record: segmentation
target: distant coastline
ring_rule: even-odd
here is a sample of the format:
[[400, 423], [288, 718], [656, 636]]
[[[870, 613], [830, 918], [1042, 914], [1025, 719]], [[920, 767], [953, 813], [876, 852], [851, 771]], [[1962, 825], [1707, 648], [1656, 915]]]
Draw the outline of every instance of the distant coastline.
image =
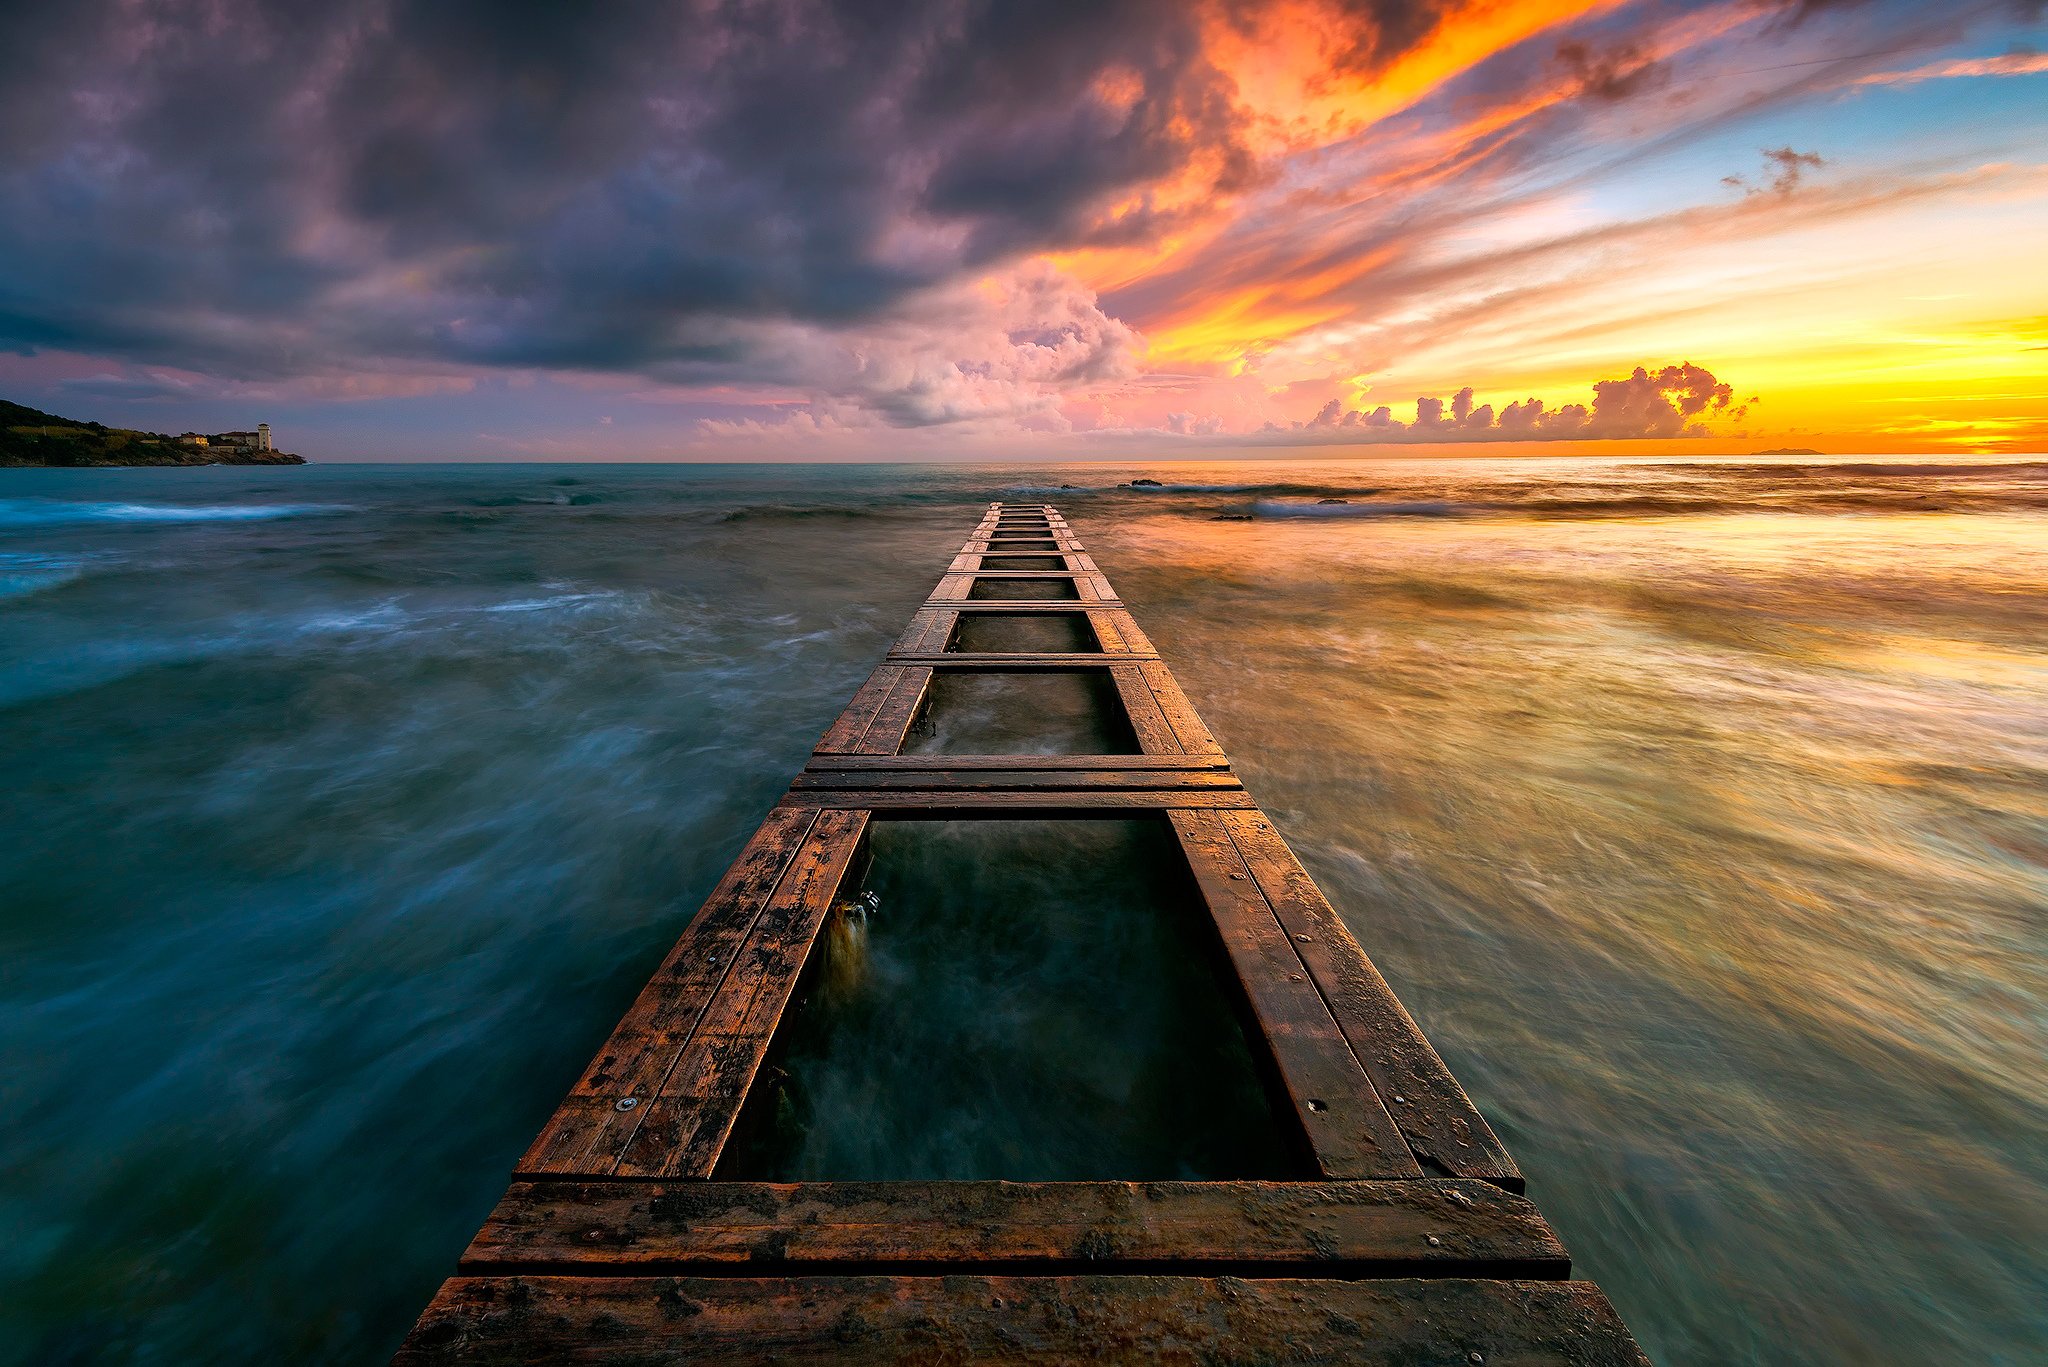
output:
[[1825, 453], [1809, 448], [1777, 448], [1756, 452], [1756, 456], [1821, 456]]
[[220, 445], [193, 435], [181, 440], [162, 433], [109, 427], [101, 423], [62, 417], [0, 399], [0, 467], [26, 468], [131, 467], [238, 465], [305, 465], [304, 458], [292, 453], [243, 445]]

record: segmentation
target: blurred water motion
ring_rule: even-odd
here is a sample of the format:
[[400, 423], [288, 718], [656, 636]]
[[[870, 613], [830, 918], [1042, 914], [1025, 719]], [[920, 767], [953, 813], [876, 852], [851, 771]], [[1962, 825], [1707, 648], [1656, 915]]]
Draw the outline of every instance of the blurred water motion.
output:
[[[608, 467], [10, 472], [0, 491], [0, 1103], [0, 1361], [367, 1362], [386, 1357], [489, 1207], [512, 1164], [713, 882], [994, 497], [1056, 502], [1071, 518], [1271, 813], [1528, 1172], [1533, 1194], [1660, 1364], [2030, 1362], [2048, 1334], [2048, 1122], [2040, 1080], [2048, 967], [2048, 465], [1837, 462], [1406, 461], [1117, 469]], [[1046, 947], [1018, 986], [1088, 1000], [1096, 980]], [[903, 971], [884, 905], [849, 981]]]
[[1183, 1180], [1301, 1176], [1257, 1077], [1185, 866], [1164, 821], [881, 821], [870, 827], [873, 865], [864, 886], [874, 910], [836, 914], [816, 988], [793, 1011], [720, 1177], [780, 1181], [836, 1179]]
[[992, 670], [939, 670], [930, 682], [925, 709], [905, 737], [902, 753], [968, 755], [1138, 754], [1142, 751], [1107, 670], [1007, 672]]

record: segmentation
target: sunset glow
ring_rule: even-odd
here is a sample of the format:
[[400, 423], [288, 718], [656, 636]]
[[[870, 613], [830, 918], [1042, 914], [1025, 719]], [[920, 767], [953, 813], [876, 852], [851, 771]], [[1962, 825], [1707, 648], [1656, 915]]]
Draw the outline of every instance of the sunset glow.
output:
[[[785, 459], [1244, 454], [1277, 446], [1368, 452], [1387, 443], [1554, 453], [1592, 441], [1734, 452], [1786, 445], [1852, 452], [2048, 450], [2048, 75], [2026, 7], [1612, 2], [1476, 0], [1435, 8], [1306, 0], [1259, 6], [1213, 2], [1024, 19], [955, 3], [912, 6], [887, 20], [776, 6], [712, 19], [535, 20], [462, 47], [408, 6], [366, 25], [237, 3], [203, 26], [172, 5], [59, 7], [14, 21], [34, 78], [16, 85], [0, 159], [0, 386], [15, 400], [154, 430], [221, 427], [257, 403], [328, 456]], [[1736, 395], [1710, 413], [1616, 409], [1579, 425], [1416, 424], [1418, 399], [1502, 413], [1595, 406], [1596, 385], [1689, 364]]]

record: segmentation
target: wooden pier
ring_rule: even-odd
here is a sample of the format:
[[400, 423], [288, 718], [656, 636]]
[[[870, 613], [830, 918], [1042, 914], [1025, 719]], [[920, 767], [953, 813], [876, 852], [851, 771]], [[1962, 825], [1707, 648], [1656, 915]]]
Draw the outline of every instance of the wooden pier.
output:
[[[1081, 1362], [1507, 1364], [1643, 1364], [1646, 1360], [1600, 1290], [1571, 1276], [1566, 1251], [1528, 1199], [1514, 1162], [1245, 788], [1137, 623], [1054, 507], [993, 504], [905, 632], [837, 720], [522, 1159], [510, 1187], [398, 1352], [398, 1363]], [[875, 822], [1015, 818], [1138, 818], [1170, 828], [1280, 1124], [1300, 1159], [1295, 1181], [735, 1181], [720, 1166], [792, 1003], [803, 996], [825, 922], [857, 890]], [[977, 672], [1065, 671], [1107, 681], [1133, 754], [905, 754], [937, 690]]]

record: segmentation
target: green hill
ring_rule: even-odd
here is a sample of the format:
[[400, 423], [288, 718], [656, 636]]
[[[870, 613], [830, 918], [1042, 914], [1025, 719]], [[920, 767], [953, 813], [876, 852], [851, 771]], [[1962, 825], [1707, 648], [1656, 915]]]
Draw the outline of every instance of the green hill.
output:
[[251, 465], [304, 465], [303, 457], [279, 451], [245, 451], [182, 445], [166, 434], [108, 427], [104, 424], [62, 417], [0, 399], [0, 467], [197, 466], [224, 464]]

